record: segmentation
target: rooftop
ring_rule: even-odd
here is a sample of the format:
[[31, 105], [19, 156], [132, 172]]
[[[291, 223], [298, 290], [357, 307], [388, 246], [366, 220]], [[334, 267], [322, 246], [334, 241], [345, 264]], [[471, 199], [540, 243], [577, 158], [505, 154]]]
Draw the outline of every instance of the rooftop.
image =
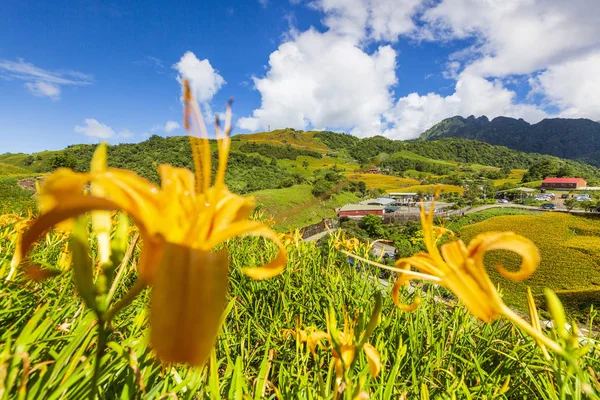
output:
[[581, 178], [546, 178], [541, 182], [544, 183], [580, 183], [581, 181], [585, 182], [585, 179]]
[[370, 199], [359, 202], [359, 204], [366, 205], [379, 205], [384, 206], [396, 203], [396, 200], [392, 198], [386, 197], [380, 197], [376, 199]]
[[346, 204], [338, 209], [337, 211], [339, 212], [344, 211], [365, 211], [378, 210], [382, 210], [385, 208], [382, 206], [373, 205], [359, 204]]

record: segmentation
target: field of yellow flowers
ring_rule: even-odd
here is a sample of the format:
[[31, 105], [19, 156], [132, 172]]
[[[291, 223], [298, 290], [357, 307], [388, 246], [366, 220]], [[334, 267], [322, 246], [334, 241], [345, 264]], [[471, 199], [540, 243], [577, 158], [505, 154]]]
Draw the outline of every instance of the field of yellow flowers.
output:
[[[101, 363], [97, 386], [100, 398], [212, 398], [333, 398], [336, 376], [331, 350], [317, 346], [313, 354], [296, 333], [310, 328], [322, 331], [331, 329], [329, 313], [333, 310], [341, 330], [345, 318], [360, 333], [367, 329], [378, 294], [383, 295], [379, 321], [368, 340], [381, 356], [381, 369], [375, 378], [371, 375], [367, 355], [359, 353], [342, 394], [347, 399], [363, 392], [375, 399], [420, 398], [561, 398], [561, 392], [580, 399], [582, 379], [573, 375], [558, 357], [546, 358], [534, 340], [504, 320], [485, 324], [472, 317], [464, 306], [437, 300], [451, 296], [445, 289], [432, 285], [420, 286], [421, 304], [414, 312], [406, 313], [393, 305], [389, 289], [381, 285], [376, 268], [365, 264], [358, 271], [336, 247], [334, 237], [321, 247], [291, 237], [285, 241], [288, 257], [287, 271], [271, 280], [256, 281], [243, 276], [241, 267], [263, 264], [274, 256], [277, 248], [265, 239], [254, 237], [229, 240], [229, 288], [221, 331], [208, 361], [204, 366], [193, 367], [177, 364], [162, 364], [149, 344], [147, 305], [151, 292], [147, 288], [116, 316]], [[97, 343], [97, 320], [78, 295], [69, 264], [68, 237], [64, 231], [54, 230], [41, 240], [31, 255], [32, 265], [42, 265], [46, 275], [56, 275], [48, 280], [31, 280], [41, 271], [31, 267], [22, 269], [10, 280], [6, 280], [15, 246], [26, 219], [13, 215], [3, 217], [0, 233], [0, 316], [0, 398], [66, 398], [81, 399], [89, 397]], [[117, 301], [136, 283], [141, 245], [133, 228], [128, 235], [125, 255], [109, 288]], [[586, 371], [588, 383], [598, 386], [596, 371], [600, 371], [600, 346], [593, 345], [580, 360], [582, 370]], [[416, 295], [409, 290], [401, 290], [400, 301], [410, 303]], [[90, 237], [92, 255], [96, 260], [96, 249]]]

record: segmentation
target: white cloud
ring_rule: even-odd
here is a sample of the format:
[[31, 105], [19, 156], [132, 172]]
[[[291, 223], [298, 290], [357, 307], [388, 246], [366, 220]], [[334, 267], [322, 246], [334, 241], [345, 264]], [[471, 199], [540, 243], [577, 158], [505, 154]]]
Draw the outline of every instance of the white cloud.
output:
[[[567, 2], [560, 0], [444, 0], [424, 13], [423, 18], [426, 23], [424, 28], [434, 40], [474, 39], [475, 44], [453, 54], [446, 76], [457, 76], [457, 80], [464, 74], [482, 77], [500, 78], [509, 83], [514, 75], [527, 77], [532, 89], [529, 98], [536, 94], [543, 96], [546, 101], [541, 105], [558, 107], [560, 116], [600, 119], [600, 79], [597, 72], [600, 67], [600, 1], [574, 0]], [[514, 104], [511, 110], [520, 109], [531, 110], [532, 106]], [[485, 104], [487, 100], [482, 93], [473, 93]], [[501, 106], [495, 113], [507, 112]], [[535, 118], [530, 117], [529, 122], [535, 122]], [[533, 114], [540, 115], [539, 109]]]
[[550, 67], [539, 75], [531, 80], [534, 92], [542, 94], [550, 103], [559, 107], [563, 116], [573, 118], [590, 118], [594, 120], [600, 120], [600, 68], [600, 51], [588, 55], [588, 56], [564, 62]]
[[422, 18], [428, 23], [425, 29], [430, 30], [435, 38], [452, 39], [476, 38], [476, 44], [472, 47], [480, 55], [468, 65], [470, 72], [485, 76], [503, 76], [513, 74], [527, 74], [587, 53], [600, 45], [600, 2], [585, 0], [571, 0], [567, 2], [560, 0], [443, 0], [440, 4], [426, 11]]
[[41, 97], [49, 97], [54, 100], [59, 100], [61, 91], [59, 86], [55, 84], [42, 81], [37, 81], [35, 82], [26, 82], [25, 86], [33, 95]]
[[110, 127], [106, 125], [101, 123], [95, 119], [84, 119], [85, 126], [75, 126], [74, 129], [75, 132], [81, 133], [89, 137], [99, 139], [109, 139], [115, 136], [115, 131]]
[[180, 128], [180, 124], [175, 121], [167, 121], [167, 122], [164, 127], [164, 131], [167, 133], [170, 133], [174, 131], [175, 130]]
[[268, 125], [274, 128], [292, 127], [298, 129], [305, 129], [309, 127], [327, 127], [331, 129], [346, 129], [360, 135], [369, 135], [381, 132], [382, 128], [381, 114], [392, 106], [390, 87], [396, 83], [395, 68], [395, 51], [389, 46], [382, 46], [372, 54], [368, 54], [356, 46], [352, 38], [346, 39], [332, 32], [320, 33], [312, 29], [300, 34], [293, 40], [282, 44], [269, 58], [269, 70], [264, 78], [254, 78], [255, 87], [262, 95], [261, 107], [253, 112], [252, 116], [238, 119], [238, 124], [241, 128], [251, 130], [266, 129]]
[[91, 84], [93, 80], [91, 76], [77, 71], [64, 71], [58, 72], [45, 70], [25, 61], [21, 58], [16, 61], [0, 60], [0, 76], [9, 79], [16, 79], [26, 81], [25, 86], [30, 92], [36, 96], [45, 96], [57, 101], [60, 98], [61, 90], [60, 86], [78, 86]]
[[317, 0], [310, 5], [325, 13], [324, 23], [332, 33], [353, 39], [357, 42], [368, 40], [395, 42], [399, 35], [408, 33], [416, 29], [413, 19], [414, 14], [418, 11], [426, 0]]
[[184, 78], [189, 80], [191, 89], [194, 95], [199, 102], [209, 102], [225, 82], [225, 81], [211, 65], [208, 59], [203, 60], [199, 60], [193, 52], [187, 51], [181, 58], [179, 62], [172, 66], [179, 72], [178, 79], [180, 82]]
[[150, 132], [159, 132], [170, 133], [174, 131], [175, 130], [180, 128], [180, 124], [175, 121], [168, 121], [163, 125], [157, 125], [153, 126], [150, 130]]

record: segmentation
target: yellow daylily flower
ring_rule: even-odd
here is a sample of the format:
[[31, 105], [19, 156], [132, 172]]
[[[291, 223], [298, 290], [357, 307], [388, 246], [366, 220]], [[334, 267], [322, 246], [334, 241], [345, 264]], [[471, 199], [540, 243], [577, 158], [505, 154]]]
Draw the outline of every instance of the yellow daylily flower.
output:
[[[104, 143], [98, 147], [89, 173], [77, 173], [65, 168], [58, 169], [46, 178], [40, 188], [39, 197], [44, 206], [43, 213], [25, 234], [21, 243], [21, 254], [25, 254], [35, 240], [51, 226], [89, 211], [98, 212], [122, 210], [131, 216], [139, 228], [144, 245], [138, 265], [141, 283], [152, 286], [152, 298], [150, 308], [151, 345], [164, 362], [181, 362], [198, 365], [206, 360], [218, 332], [220, 318], [225, 305], [228, 283], [228, 258], [226, 249], [215, 252], [215, 248], [229, 239], [241, 235], [256, 235], [272, 240], [279, 248], [277, 256], [266, 266], [242, 269], [246, 275], [255, 279], [265, 279], [278, 275], [284, 270], [287, 259], [285, 248], [275, 232], [260, 222], [248, 219], [256, 206], [253, 197], [242, 197], [230, 192], [225, 184], [225, 174], [230, 147], [231, 109], [228, 104], [224, 131], [216, 124], [218, 159], [216, 175], [212, 185], [212, 158], [208, 136], [199, 107], [192, 97], [188, 82], [184, 81], [183, 99], [185, 104], [184, 123], [189, 132], [196, 175], [189, 170], [166, 165], [159, 166], [160, 187], [130, 171], [106, 167], [106, 151]], [[101, 238], [106, 231], [106, 214], [94, 214], [94, 228], [100, 229]], [[91, 186], [90, 193], [83, 193], [88, 182]]]
[[279, 236], [280, 240], [283, 242], [285, 246], [293, 245], [297, 248], [302, 240], [302, 235], [299, 229], [294, 229], [289, 231], [291, 232], [287, 233], [280, 233]]
[[354, 238], [346, 239], [345, 234], [345, 232], [342, 232], [341, 235], [336, 235], [335, 240], [335, 245], [336, 250], [340, 250], [342, 247], [346, 249], [351, 252], [356, 250], [360, 244], [360, 241], [356, 238]]
[[[356, 357], [357, 348], [362, 339], [362, 334], [357, 337], [354, 330], [355, 324], [345, 316], [344, 321], [344, 327], [342, 331], [336, 331], [334, 337], [332, 337], [332, 332], [327, 332], [311, 327], [304, 330], [299, 329], [294, 333], [297, 340], [301, 342], [306, 342], [309, 349], [314, 356], [317, 346], [324, 350], [330, 350], [333, 358], [336, 372], [336, 386], [339, 386], [344, 378], [344, 373], [349, 370]], [[381, 369], [381, 361], [379, 353], [376, 348], [366, 341], [362, 345], [362, 350], [367, 358], [371, 375], [376, 378]], [[340, 352], [335, 349], [334, 342], [338, 342]], [[329, 342], [329, 347], [322, 344], [323, 340]]]
[[[410, 257], [397, 260], [394, 269], [400, 275], [392, 289], [392, 299], [403, 311], [413, 311], [421, 301], [419, 297], [410, 305], [401, 304], [399, 300], [399, 290], [401, 286], [407, 284], [414, 279], [422, 279], [437, 283], [452, 291], [467, 308], [472, 315], [485, 322], [491, 321], [503, 316], [533, 337], [546, 354], [545, 346], [551, 349], [558, 354], [564, 354], [564, 350], [555, 342], [543, 334], [535, 322], [531, 324], [524, 320], [504, 303], [486, 271], [484, 264], [484, 256], [490, 250], [507, 250], [517, 253], [522, 259], [520, 270], [513, 272], [507, 270], [498, 264], [496, 267], [502, 276], [513, 281], [521, 281], [530, 277], [539, 265], [541, 257], [538, 249], [531, 240], [512, 232], [488, 232], [478, 235], [467, 245], [461, 240], [443, 244], [439, 250], [435, 242], [445, 234], [451, 232], [446, 229], [436, 229], [433, 224], [434, 220], [434, 206], [427, 212], [422, 204], [420, 215], [427, 253], [418, 253]], [[420, 276], [415, 276], [416, 272], [409, 269], [413, 267], [419, 271]]]
[[[526, 238], [511, 232], [487, 232], [479, 235], [472, 240], [468, 246], [461, 240], [443, 244], [439, 250], [436, 243], [440, 235], [447, 232], [443, 230], [435, 229], [433, 224], [434, 216], [434, 208], [432, 204], [428, 212], [421, 206], [421, 218], [424, 242], [428, 253], [418, 253], [410, 257], [397, 260], [395, 266], [401, 270], [407, 270], [410, 265], [425, 274], [439, 278], [439, 283], [454, 293], [465, 305], [472, 314], [483, 321], [491, 321], [505, 313], [506, 307], [485, 269], [484, 262], [484, 255], [490, 250], [507, 250], [515, 252], [523, 258], [520, 270], [516, 272], [509, 271], [500, 266], [496, 266], [502, 276], [514, 281], [520, 281], [529, 277], [536, 269], [540, 261], [540, 254], [535, 244]], [[397, 294], [400, 286], [409, 282], [411, 278], [402, 275], [396, 282], [393, 289], [394, 301], [398, 304]]]

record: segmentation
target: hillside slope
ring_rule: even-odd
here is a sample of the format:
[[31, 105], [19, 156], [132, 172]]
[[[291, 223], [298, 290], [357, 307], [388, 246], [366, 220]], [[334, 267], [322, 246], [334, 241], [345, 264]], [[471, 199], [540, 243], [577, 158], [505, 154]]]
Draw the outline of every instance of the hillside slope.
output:
[[600, 166], [600, 123], [587, 119], [545, 119], [535, 124], [530, 124], [522, 119], [499, 117], [489, 120], [485, 115], [478, 118], [472, 116], [465, 118], [456, 116], [442, 121], [422, 134], [419, 139], [427, 140], [443, 138], [463, 138], [481, 141], [494, 145], [500, 145], [524, 152], [533, 152], [552, 155], [563, 158], [578, 159]]
[[[288, 129], [264, 133], [238, 135], [233, 137], [227, 179], [232, 190], [238, 193], [247, 193], [258, 190], [288, 187], [314, 177], [318, 171], [335, 167], [346, 175], [363, 172], [372, 167], [378, 166], [387, 170], [393, 175], [419, 177], [423, 174], [440, 177], [467, 170], [479, 170], [483, 168], [526, 169], [545, 162], [556, 167], [567, 166], [566, 170], [589, 179], [600, 180], [600, 170], [587, 164], [546, 155], [526, 153], [478, 141], [459, 138], [451, 138], [436, 140], [398, 141], [379, 136], [361, 139], [351, 135], [326, 131], [320, 132], [304, 132]], [[109, 146], [108, 161], [110, 166], [132, 170], [153, 181], [158, 182], [157, 167], [164, 162], [179, 167], [192, 167], [192, 157], [188, 139], [184, 136], [162, 137], [154, 135], [144, 142]], [[95, 145], [79, 144], [56, 151], [46, 151], [33, 154], [0, 154], [0, 163], [8, 164], [37, 173], [45, 173], [60, 167], [68, 167], [78, 171], [87, 171]], [[216, 143], [211, 141], [212, 152], [216, 152]]]

